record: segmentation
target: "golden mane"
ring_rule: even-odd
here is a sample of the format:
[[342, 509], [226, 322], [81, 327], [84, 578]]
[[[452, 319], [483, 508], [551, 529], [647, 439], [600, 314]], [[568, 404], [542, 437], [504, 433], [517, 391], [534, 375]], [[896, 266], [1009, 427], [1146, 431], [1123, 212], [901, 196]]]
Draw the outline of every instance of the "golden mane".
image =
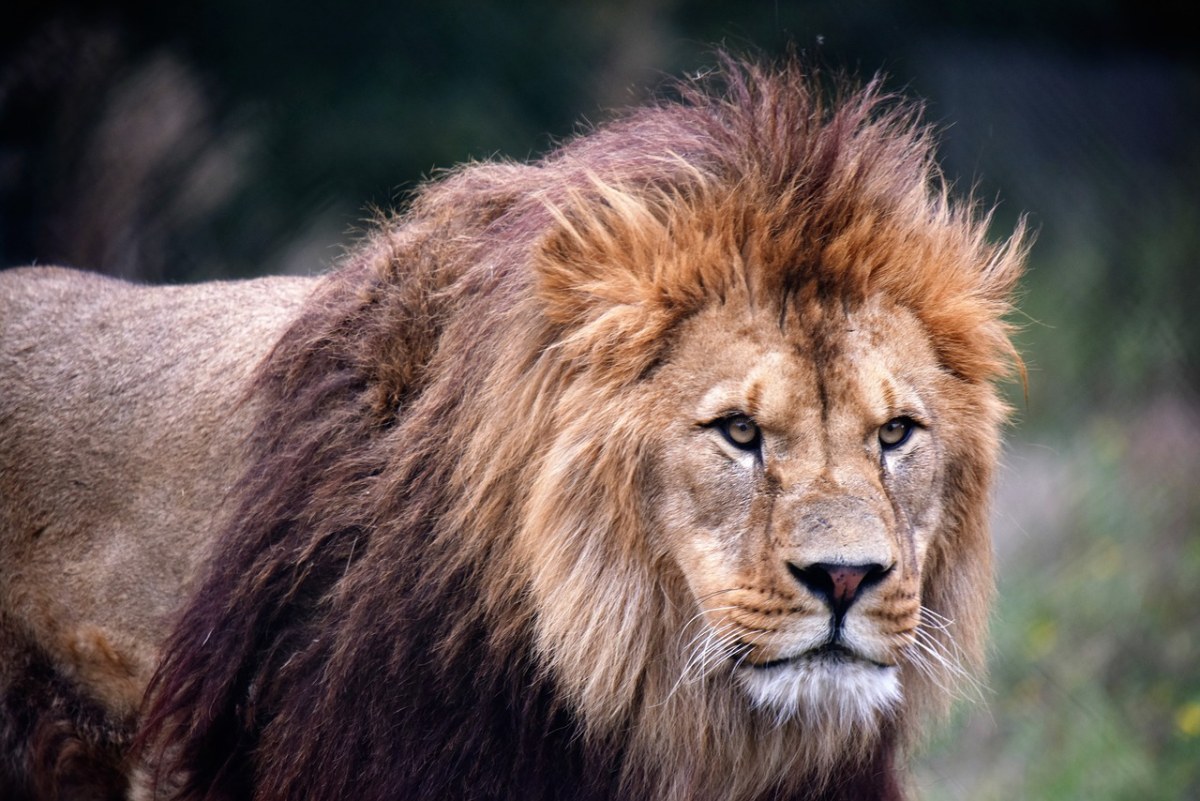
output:
[[987, 217], [949, 199], [916, 108], [883, 94], [877, 82], [826, 101], [818, 84], [793, 62], [777, 70], [725, 60], [722, 71], [572, 141], [534, 164], [470, 164], [421, 189], [406, 214], [386, 220], [329, 276], [269, 357], [254, 390], [267, 401], [253, 440], [254, 458], [208, 576], [167, 644], [140, 738], [164, 779], [183, 782], [182, 798], [631, 798], [888, 797], [900, 794], [891, 764], [928, 712], [944, 707], [960, 667], [904, 668], [904, 709], [872, 732], [799, 716], [783, 721], [745, 708], [727, 675], [686, 683], [680, 638], [696, 615], [681, 582], [646, 545], [645, 425], [626, 405], [630, 389], [667, 359], [679, 325], [701, 309], [736, 297], [776, 311], [782, 325], [807, 325], [798, 312], [812, 299], [858, 305], [880, 296], [912, 311], [926, 331], [939, 362], [963, 386], [959, 409], [972, 423], [947, 450], [946, 530], [934, 545], [922, 588], [928, 635], [971, 667], [979, 662], [991, 585], [985, 502], [1006, 410], [990, 384], [1016, 361], [1004, 317], [1023, 256], [1020, 232], [1003, 245], [988, 243]]

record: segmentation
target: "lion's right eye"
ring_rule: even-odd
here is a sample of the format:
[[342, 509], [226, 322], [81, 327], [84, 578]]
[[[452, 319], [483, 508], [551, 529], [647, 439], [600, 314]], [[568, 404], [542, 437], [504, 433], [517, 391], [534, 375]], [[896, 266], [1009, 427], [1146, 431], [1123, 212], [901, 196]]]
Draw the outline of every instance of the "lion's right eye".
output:
[[737, 448], [751, 452], [758, 452], [761, 440], [761, 432], [757, 424], [749, 417], [745, 415], [733, 415], [717, 421], [716, 426], [728, 442]]
[[878, 438], [881, 446], [885, 451], [896, 449], [905, 443], [911, 435], [916, 425], [912, 419], [907, 417], [897, 417], [887, 422], [878, 429]]

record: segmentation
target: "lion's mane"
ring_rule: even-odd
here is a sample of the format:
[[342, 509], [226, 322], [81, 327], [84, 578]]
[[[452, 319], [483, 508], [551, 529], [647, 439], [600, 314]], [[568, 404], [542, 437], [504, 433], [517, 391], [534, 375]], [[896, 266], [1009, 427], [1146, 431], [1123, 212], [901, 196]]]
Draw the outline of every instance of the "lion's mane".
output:
[[917, 110], [869, 85], [830, 101], [796, 64], [769, 69], [726, 61], [722, 70], [568, 143], [534, 164], [489, 163], [466, 166], [422, 188], [405, 214], [382, 221], [325, 281], [265, 364], [253, 390], [267, 401], [252, 444], [256, 454], [204, 584], [181, 617], [152, 687], [141, 738], [163, 783], [182, 782], [181, 798], [432, 799], [891, 797], [901, 794], [893, 762], [929, 710], [942, 707], [955, 667], [931, 676], [906, 668], [904, 706], [877, 731], [857, 737], [800, 718], [780, 722], [747, 706], [730, 682], [680, 686], [679, 634], [694, 615], [678, 575], [650, 558], [641, 539], [643, 506], [654, 495], [642, 466], [641, 422], [626, 414], [622, 394], [665, 357], [676, 323], [741, 284], [785, 310], [791, 298], [813, 291], [859, 299], [881, 292], [915, 311], [944, 368], [961, 379], [963, 413], [979, 420], [974, 433], [948, 445], [947, 524], [927, 561], [923, 603], [955, 624], [930, 626], [927, 633], [970, 666], [978, 661], [991, 584], [985, 503], [1005, 411], [990, 382], [1014, 363], [1004, 315], [1022, 255], [1019, 240], [989, 245], [985, 217], [948, 200]]

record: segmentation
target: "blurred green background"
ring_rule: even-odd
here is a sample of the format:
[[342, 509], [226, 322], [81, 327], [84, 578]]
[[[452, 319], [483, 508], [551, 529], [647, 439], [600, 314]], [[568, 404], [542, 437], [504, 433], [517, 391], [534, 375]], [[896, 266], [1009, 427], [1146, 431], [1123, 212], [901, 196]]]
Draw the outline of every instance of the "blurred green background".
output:
[[942, 130], [942, 162], [959, 189], [1000, 205], [995, 228], [1001, 237], [1024, 212], [1039, 234], [1023, 289], [1020, 343], [1029, 365], [1028, 392], [1011, 387], [1019, 418], [1012, 429], [994, 517], [1000, 585], [989, 682], [932, 741], [918, 763], [914, 794], [927, 799], [1200, 799], [1200, 287], [1200, 48], [1180, 4], [1068, 2], [705, 2], [686, 0], [405, 4], [210, 0], [204, 4], [14, 2], [7, 3], [0, 31], [0, 265], [63, 263], [149, 281], [185, 281], [276, 272], [318, 273], [332, 263], [372, 206], [396, 206], [419, 180], [466, 159], [537, 156], [558, 139], [643, 98], [666, 77], [712, 64], [712, 44], [779, 55], [791, 43], [813, 60], [865, 76], [884, 70], [893, 89], [928, 99], [928, 118]]

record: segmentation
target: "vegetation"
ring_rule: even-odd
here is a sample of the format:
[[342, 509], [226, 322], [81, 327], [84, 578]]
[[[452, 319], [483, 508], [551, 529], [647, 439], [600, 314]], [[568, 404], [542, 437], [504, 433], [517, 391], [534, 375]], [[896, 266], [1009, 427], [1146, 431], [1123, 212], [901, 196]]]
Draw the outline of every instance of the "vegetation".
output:
[[1200, 638], [1196, 637], [1200, 589], [1200, 495], [1195, 490], [1200, 467], [1200, 423], [1195, 409], [1172, 400], [1141, 407], [1137, 420], [1098, 413], [1053, 446], [1019, 445], [1011, 455], [996, 525], [1004, 537], [990, 681], [983, 700], [965, 706], [924, 760], [920, 777], [921, 797], [932, 799], [1188, 799], [1200, 794]]

